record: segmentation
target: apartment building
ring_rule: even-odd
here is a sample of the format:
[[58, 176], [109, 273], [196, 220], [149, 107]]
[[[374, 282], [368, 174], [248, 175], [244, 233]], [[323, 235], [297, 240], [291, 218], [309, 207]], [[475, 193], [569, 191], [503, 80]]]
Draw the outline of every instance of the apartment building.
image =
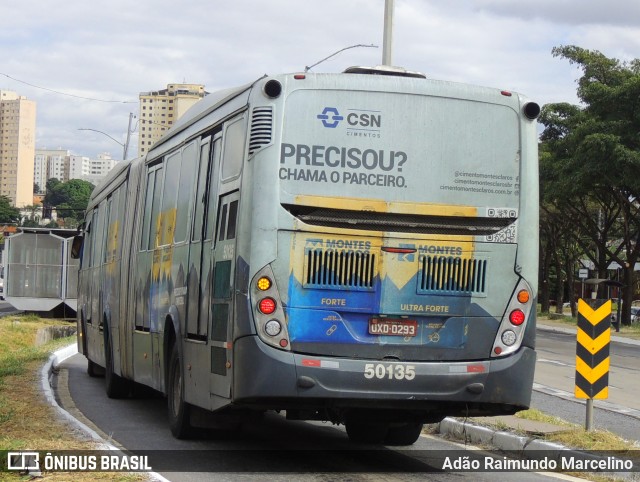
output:
[[168, 84], [166, 89], [156, 91], [140, 93], [139, 98], [140, 103], [139, 122], [138, 156], [144, 156], [158, 139], [192, 106], [207, 94], [204, 89], [204, 85], [196, 84]]
[[[97, 186], [106, 176], [111, 169], [115, 166], [118, 161], [112, 158], [110, 154], [106, 153], [99, 154], [97, 159], [89, 159], [88, 166], [88, 173], [78, 178], [86, 180]], [[71, 179], [75, 178], [70, 176]]]
[[97, 159], [92, 159], [86, 156], [75, 155], [71, 155], [68, 150], [58, 150], [36, 149], [34, 165], [34, 181], [43, 191], [48, 179], [55, 178], [64, 182], [74, 179], [80, 179], [90, 182], [96, 186], [116, 164], [118, 160], [113, 159], [110, 154], [106, 153], [99, 154]]
[[0, 194], [8, 197], [14, 206], [20, 208], [32, 204], [33, 200], [34, 165], [36, 121], [36, 103], [12, 91], [0, 90]]
[[57, 149], [35, 149], [34, 174], [34, 178], [33, 182], [40, 188], [40, 192], [44, 192], [48, 178], [56, 178], [63, 181], [67, 175], [68, 161], [70, 154], [69, 150]]

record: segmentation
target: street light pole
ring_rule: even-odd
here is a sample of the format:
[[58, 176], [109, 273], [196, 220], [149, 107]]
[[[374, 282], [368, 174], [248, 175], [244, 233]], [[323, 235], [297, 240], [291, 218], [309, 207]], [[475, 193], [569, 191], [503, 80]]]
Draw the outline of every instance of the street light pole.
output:
[[129, 113], [129, 118], [126, 138], [125, 143], [119, 141], [110, 135], [102, 131], [96, 129], [88, 128], [78, 128], [78, 130], [85, 131], [91, 131], [99, 133], [104, 135], [123, 147], [123, 160], [127, 159], [129, 144], [130, 143], [131, 127], [132, 121], [135, 117], [133, 113]]
[[392, 51], [393, 29], [394, 0], [385, 0], [384, 30], [383, 49], [382, 65], [392, 66]]
[[127, 159], [129, 144], [130, 140], [131, 130], [132, 119], [135, 117], [133, 113], [129, 113], [129, 118], [127, 132], [126, 139], [123, 148], [123, 160]]

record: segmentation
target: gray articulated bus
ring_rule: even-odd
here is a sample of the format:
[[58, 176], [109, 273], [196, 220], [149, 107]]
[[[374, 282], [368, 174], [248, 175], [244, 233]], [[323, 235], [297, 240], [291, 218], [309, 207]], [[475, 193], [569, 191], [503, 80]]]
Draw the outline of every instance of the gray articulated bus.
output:
[[107, 395], [125, 397], [136, 383], [166, 394], [171, 430], [176, 437], [185, 437], [207, 418], [230, 420], [264, 410], [281, 410], [290, 419], [326, 420], [345, 425], [351, 440], [411, 445], [418, 437], [423, 425], [449, 416], [510, 414], [529, 406], [533, 380], [538, 248], [538, 175], [536, 121], [540, 107], [517, 93], [435, 80], [403, 69], [356, 67], [339, 74], [302, 73], [264, 77], [247, 85], [208, 95], [189, 110], [143, 158], [120, 164], [92, 194], [83, 229], [75, 244], [81, 258], [78, 301], [78, 347], [87, 358], [89, 375], [105, 371]]

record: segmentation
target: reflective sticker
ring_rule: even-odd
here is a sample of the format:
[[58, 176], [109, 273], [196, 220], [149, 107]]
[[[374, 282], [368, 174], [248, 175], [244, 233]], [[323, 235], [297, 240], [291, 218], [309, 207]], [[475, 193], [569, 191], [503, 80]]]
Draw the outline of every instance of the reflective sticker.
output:
[[302, 359], [302, 366], [313, 367], [326, 368], [335, 369], [339, 369], [339, 362], [335, 361], [322, 360], [312, 359]]

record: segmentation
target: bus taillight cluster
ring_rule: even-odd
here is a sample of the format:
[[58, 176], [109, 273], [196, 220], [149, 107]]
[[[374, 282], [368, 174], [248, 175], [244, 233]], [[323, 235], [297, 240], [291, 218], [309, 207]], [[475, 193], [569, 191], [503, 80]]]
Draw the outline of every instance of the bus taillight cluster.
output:
[[503, 356], [514, 352], [520, 347], [526, 326], [526, 322], [530, 313], [532, 305], [531, 291], [527, 283], [521, 280], [508, 306], [508, 308], [503, 318], [494, 344], [492, 356]]
[[256, 329], [261, 339], [272, 346], [276, 346], [280, 348], [289, 349], [289, 342], [287, 330], [284, 321], [284, 312], [281, 306], [279, 294], [272, 280], [273, 276], [269, 267], [266, 267], [255, 277], [252, 286], [252, 298], [254, 301], [254, 312], [256, 324]]

